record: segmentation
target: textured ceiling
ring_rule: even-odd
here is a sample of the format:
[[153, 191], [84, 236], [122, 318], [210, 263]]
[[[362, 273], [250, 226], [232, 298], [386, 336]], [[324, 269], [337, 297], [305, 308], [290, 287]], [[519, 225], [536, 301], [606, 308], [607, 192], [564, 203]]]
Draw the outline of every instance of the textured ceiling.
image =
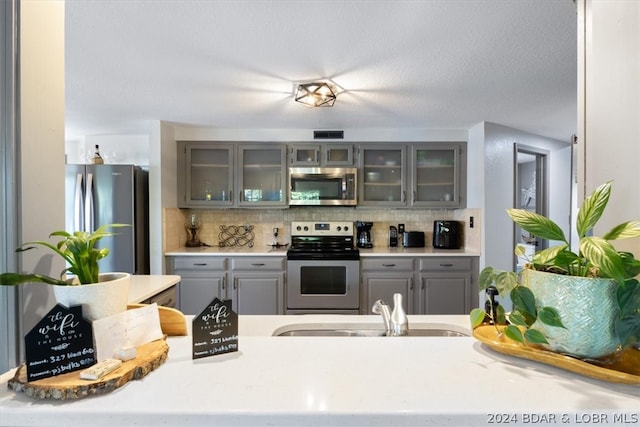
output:
[[[161, 120], [221, 128], [340, 129], [396, 128], [465, 129], [485, 120], [565, 141], [576, 131], [576, 34], [576, 14], [573, 0], [555, 0], [293, 1], [174, 1], [66, 0], [66, 126], [67, 140], [87, 135], [146, 133], [148, 120]], [[294, 84], [322, 78], [332, 79], [342, 90], [334, 107], [310, 109], [293, 101]]]

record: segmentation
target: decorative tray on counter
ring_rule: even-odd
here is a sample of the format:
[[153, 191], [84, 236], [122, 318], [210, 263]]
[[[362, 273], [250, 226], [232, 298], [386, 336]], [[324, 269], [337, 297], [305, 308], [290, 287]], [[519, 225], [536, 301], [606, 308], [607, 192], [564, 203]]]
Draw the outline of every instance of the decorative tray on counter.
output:
[[97, 380], [88, 380], [80, 379], [80, 370], [34, 381], [27, 381], [26, 365], [22, 364], [18, 368], [13, 378], [8, 381], [8, 387], [17, 392], [23, 392], [26, 396], [37, 399], [73, 400], [83, 398], [91, 395], [108, 393], [120, 387], [130, 381], [140, 379], [163, 364], [167, 357], [169, 348], [164, 338], [137, 347], [137, 357], [131, 360], [123, 362], [121, 366]]
[[480, 326], [473, 330], [474, 337], [494, 350], [501, 353], [542, 363], [570, 371], [585, 376], [605, 381], [618, 383], [640, 385], [640, 350], [628, 348], [611, 363], [606, 365], [596, 364], [596, 361], [589, 362], [542, 349], [524, 346], [499, 333], [495, 326]]

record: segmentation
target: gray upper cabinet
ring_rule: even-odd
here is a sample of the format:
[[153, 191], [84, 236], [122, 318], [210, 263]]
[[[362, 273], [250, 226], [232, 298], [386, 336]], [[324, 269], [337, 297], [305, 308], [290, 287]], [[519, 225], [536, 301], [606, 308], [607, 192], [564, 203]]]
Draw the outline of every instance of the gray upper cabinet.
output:
[[392, 148], [387, 145], [371, 144], [373, 145], [361, 145], [359, 152], [360, 156], [359, 198], [358, 205], [367, 206], [406, 206], [407, 201], [406, 194], [406, 177], [405, 168], [407, 164], [405, 145], [397, 145]]
[[411, 164], [410, 168], [411, 176], [411, 195], [410, 206], [416, 207], [461, 208], [466, 206], [466, 143], [433, 143], [431, 144], [411, 145]]
[[233, 205], [232, 195], [234, 194], [234, 146], [230, 144], [218, 144], [214, 145], [204, 142], [178, 142], [178, 174], [177, 178], [178, 190], [178, 207], [187, 208], [228, 207]]
[[241, 144], [238, 148], [238, 164], [236, 181], [238, 185], [238, 206], [245, 207], [287, 207], [286, 182], [287, 175], [286, 162], [286, 146], [278, 144], [257, 144], [253, 145]]
[[372, 144], [361, 145], [359, 152], [360, 163], [359, 206], [391, 206], [396, 207], [454, 209], [466, 207], [466, 142], [447, 142], [443, 143]]
[[329, 166], [333, 167], [338, 166], [353, 166], [354, 162], [354, 148], [352, 144], [293, 144], [290, 148], [290, 162], [291, 166]]
[[183, 208], [272, 207], [286, 207], [286, 146], [279, 144], [239, 144], [204, 142], [178, 141], [178, 207]]

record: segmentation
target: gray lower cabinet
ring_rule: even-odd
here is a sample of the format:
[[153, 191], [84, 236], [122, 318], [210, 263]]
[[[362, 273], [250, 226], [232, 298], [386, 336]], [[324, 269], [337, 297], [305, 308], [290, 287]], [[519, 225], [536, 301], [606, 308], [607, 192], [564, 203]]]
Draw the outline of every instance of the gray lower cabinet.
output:
[[477, 257], [430, 257], [417, 259], [419, 283], [418, 314], [468, 314], [472, 308], [478, 306], [478, 294], [476, 282], [477, 262]]
[[409, 314], [468, 314], [472, 308], [478, 306], [477, 276], [478, 264], [477, 257], [446, 257], [433, 256], [429, 257], [361, 257], [361, 314], [373, 314], [371, 310], [373, 303], [378, 299], [383, 299], [392, 309], [394, 292], [403, 294], [404, 309]]
[[227, 259], [223, 257], [204, 257], [186, 256], [182, 257], [168, 257], [167, 262], [167, 269], [170, 274], [180, 275], [181, 279], [179, 287], [179, 308], [185, 315], [196, 315], [201, 313], [214, 298], [225, 299], [227, 283]]
[[405, 310], [408, 314], [414, 314], [414, 262], [413, 258], [372, 257], [361, 259], [362, 280], [361, 305], [360, 314], [373, 314], [372, 307], [375, 301], [379, 299], [383, 300], [391, 307], [393, 307], [393, 294], [398, 293], [403, 294], [403, 303]]
[[222, 300], [231, 299], [233, 310], [240, 314], [284, 314], [284, 281], [285, 257], [250, 257], [176, 256], [167, 258], [167, 269], [170, 273], [181, 276], [179, 293], [180, 309], [186, 315], [199, 315], [213, 299], [217, 297]]
[[275, 257], [238, 257], [232, 259], [232, 284], [231, 288], [234, 304], [234, 309], [238, 314], [269, 315], [284, 314], [285, 307], [284, 294], [284, 280], [285, 258]]

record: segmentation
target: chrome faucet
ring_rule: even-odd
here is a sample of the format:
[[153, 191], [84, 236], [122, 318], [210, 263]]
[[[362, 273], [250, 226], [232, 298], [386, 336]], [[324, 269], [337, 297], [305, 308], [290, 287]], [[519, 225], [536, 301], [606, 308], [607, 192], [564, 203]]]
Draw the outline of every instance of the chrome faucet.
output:
[[398, 293], [394, 293], [394, 307], [392, 312], [390, 313], [388, 305], [384, 301], [380, 299], [375, 302], [372, 308], [373, 313], [382, 315], [386, 331], [388, 336], [398, 336], [407, 335], [408, 331], [408, 321], [407, 316], [402, 306], [402, 294]]

